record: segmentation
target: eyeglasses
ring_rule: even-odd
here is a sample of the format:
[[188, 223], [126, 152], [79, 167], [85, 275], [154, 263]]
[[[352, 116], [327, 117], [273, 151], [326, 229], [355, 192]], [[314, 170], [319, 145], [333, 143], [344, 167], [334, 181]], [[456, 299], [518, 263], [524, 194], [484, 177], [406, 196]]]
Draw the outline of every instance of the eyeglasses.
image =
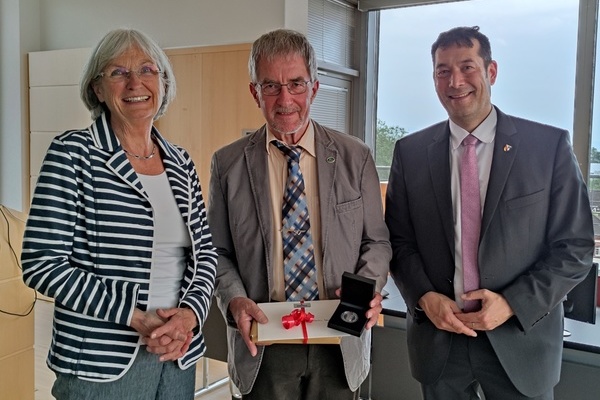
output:
[[128, 80], [131, 78], [131, 74], [134, 73], [143, 81], [149, 81], [153, 79], [158, 75], [162, 75], [163, 72], [153, 65], [148, 65], [140, 67], [138, 70], [129, 70], [125, 68], [115, 68], [110, 73], [102, 72], [98, 74], [97, 79], [103, 77], [107, 78], [113, 82], [123, 82]]
[[307, 90], [308, 85], [312, 81], [291, 81], [285, 84], [273, 82], [257, 83], [256, 86], [260, 86], [262, 95], [271, 96], [275, 96], [280, 94], [283, 86], [287, 87], [288, 92], [293, 95], [297, 95], [305, 93]]

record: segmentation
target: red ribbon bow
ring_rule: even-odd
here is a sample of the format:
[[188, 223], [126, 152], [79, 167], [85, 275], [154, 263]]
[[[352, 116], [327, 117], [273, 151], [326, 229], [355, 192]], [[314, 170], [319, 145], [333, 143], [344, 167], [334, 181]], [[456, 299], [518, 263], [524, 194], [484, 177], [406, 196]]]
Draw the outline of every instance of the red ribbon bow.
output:
[[293, 310], [290, 314], [282, 316], [282, 323], [284, 328], [287, 329], [300, 325], [302, 325], [303, 339], [303, 344], [308, 344], [308, 335], [306, 325], [306, 323], [310, 323], [314, 321], [314, 316], [311, 312], [306, 312], [302, 301], [300, 307], [301, 308]]

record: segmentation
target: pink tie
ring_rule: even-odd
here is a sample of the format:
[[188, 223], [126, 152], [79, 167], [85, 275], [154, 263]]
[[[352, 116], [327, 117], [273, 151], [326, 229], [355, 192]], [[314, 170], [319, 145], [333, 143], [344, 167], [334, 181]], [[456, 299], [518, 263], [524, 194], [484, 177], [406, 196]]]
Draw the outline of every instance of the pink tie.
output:
[[[481, 219], [481, 204], [477, 163], [476, 146], [478, 139], [472, 135], [468, 135], [463, 141], [461, 145], [465, 146], [461, 160], [460, 182], [461, 188], [461, 238], [462, 254], [464, 289], [465, 293], [479, 288], [478, 248], [479, 244]], [[466, 312], [477, 311], [480, 307], [480, 301], [465, 301], [464, 310]]]

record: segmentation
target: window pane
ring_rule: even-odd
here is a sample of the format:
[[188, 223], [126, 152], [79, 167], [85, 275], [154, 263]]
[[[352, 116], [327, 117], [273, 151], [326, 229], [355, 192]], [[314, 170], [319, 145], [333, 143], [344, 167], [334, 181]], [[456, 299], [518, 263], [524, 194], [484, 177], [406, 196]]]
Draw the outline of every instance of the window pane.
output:
[[557, 126], [572, 131], [573, 119], [578, 12], [579, 0], [475, 0], [401, 8], [381, 11], [379, 58], [376, 160], [381, 180], [387, 180], [394, 142], [399, 136], [411, 133], [448, 118], [437, 98], [433, 84], [430, 48], [439, 33], [456, 26], [480, 26], [482, 32], [490, 39], [493, 57], [498, 63], [498, 77], [492, 89], [492, 100], [503, 112]]
[[598, 238], [598, 232], [600, 232], [600, 140], [600, 63], [600, 41], [596, 40], [596, 57], [595, 68], [594, 89], [595, 87], [592, 114], [592, 130], [590, 159], [589, 180], [588, 186], [591, 206], [594, 219], [594, 228], [596, 243], [594, 257], [594, 261], [600, 263], [600, 241]]

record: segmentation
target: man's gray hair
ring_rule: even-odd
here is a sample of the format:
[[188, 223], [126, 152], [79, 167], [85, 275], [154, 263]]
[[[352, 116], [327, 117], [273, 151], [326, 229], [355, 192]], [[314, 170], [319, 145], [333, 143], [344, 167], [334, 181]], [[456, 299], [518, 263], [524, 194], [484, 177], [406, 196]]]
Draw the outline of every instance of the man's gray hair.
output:
[[257, 68], [260, 61], [264, 59], [268, 62], [279, 56], [284, 56], [292, 54], [297, 54], [303, 57], [307, 70], [310, 75], [310, 81], [317, 81], [317, 63], [314, 50], [305, 35], [296, 31], [285, 29], [279, 29], [267, 33], [258, 38], [253, 44], [249, 59], [248, 66], [250, 78], [253, 83], [258, 83]]

